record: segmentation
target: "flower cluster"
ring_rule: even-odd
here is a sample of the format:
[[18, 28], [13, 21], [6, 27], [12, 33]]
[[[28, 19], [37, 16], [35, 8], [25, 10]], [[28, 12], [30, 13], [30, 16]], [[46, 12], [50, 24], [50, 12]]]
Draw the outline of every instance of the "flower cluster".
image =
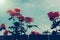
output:
[[30, 23], [33, 22], [33, 18], [27, 17], [25, 17], [25, 21], [26, 23]]
[[36, 31], [32, 31], [31, 34], [32, 35], [39, 35], [40, 33]]
[[0, 32], [3, 28], [4, 29], [4, 33], [2, 34], [7, 35], [8, 35], [8, 30], [6, 28], [6, 24], [4, 23], [0, 25]]
[[55, 19], [57, 16], [58, 18], [60, 14], [58, 13], [60, 12], [50, 12], [49, 11], [48, 16], [51, 21]]
[[13, 9], [15, 10], [9, 10], [8, 9], [7, 14], [8, 12], [11, 17], [16, 17], [16, 18], [20, 20], [18, 21], [26, 21], [24, 22], [29, 23], [33, 22], [33, 18], [27, 17], [25, 17], [19, 13], [22, 11], [18, 8]]
[[[30, 24], [31, 22], [33, 22], [33, 18], [30, 17], [25, 17], [25, 16], [23, 16], [22, 14], [20, 14], [21, 13], [21, 9], [18, 8], [16, 8], [12, 10], [10, 9], [10, 10], [7, 10], [7, 12], [10, 16], [9, 20], [13, 19], [14, 22], [13, 24], [15, 25], [8, 28], [15, 28], [16, 30], [13, 32], [12, 33], [17, 32], [17, 31], [21, 30], [20, 32], [23, 33], [21, 31], [24, 30], [23, 32], [25, 32], [26, 31], [24, 27], [22, 27], [22, 24], [24, 24], [24, 21], [25, 23]], [[5, 29], [5, 31], [4, 31], [4, 35], [8, 35], [8, 32], [11, 32], [6, 29]], [[6, 27], [5, 24], [3, 24], [1, 25], [2, 28], [5, 28]], [[18, 22], [15, 22], [15, 18], [17, 18], [18, 19]], [[34, 34], [38, 34], [37, 32], [33, 32]], [[19, 28], [19, 27], [21, 27]], [[32, 26], [32, 25], [31, 25]], [[20, 29], [21, 28], [21, 29]]]
[[8, 30], [4, 30], [4, 36], [7, 36], [9, 31]]
[[0, 30], [5, 29], [6, 29], [6, 27], [5, 23], [4, 23], [0, 25]]
[[17, 16], [20, 15], [20, 9], [16, 8], [13, 10], [8, 10], [7, 13], [9, 13], [11, 17]]

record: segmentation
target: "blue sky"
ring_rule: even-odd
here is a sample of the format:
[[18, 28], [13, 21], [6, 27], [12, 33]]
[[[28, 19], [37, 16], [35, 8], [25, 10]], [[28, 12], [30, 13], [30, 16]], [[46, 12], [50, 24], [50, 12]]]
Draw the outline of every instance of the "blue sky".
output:
[[[33, 30], [37, 30], [40, 34], [41, 33], [46, 30], [49, 30], [51, 33], [51, 28], [50, 30], [51, 26], [50, 28], [51, 24], [51, 23], [48, 18], [47, 13], [51, 11], [60, 11], [60, 3], [59, 5], [60, 1], [60, 0], [2, 0], [5, 2], [1, 2], [0, 5], [0, 24], [5, 23], [6, 23], [7, 26], [13, 25], [11, 23], [13, 22], [8, 20], [9, 16], [6, 11], [9, 9], [13, 9], [19, 7], [17, 8], [21, 8], [21, 14], [25, 16], [28, 16], [34, 18], [34, 22], [31, 24], [35, 24], [39, 26], [39, 28], [40, 28], [42, 29], [35, 28], [35, 27], [27, 30], [29, 31], [25, 32], [28, 34]], [[4, 33], [3, 32], [2, 30], [0, 34]]]

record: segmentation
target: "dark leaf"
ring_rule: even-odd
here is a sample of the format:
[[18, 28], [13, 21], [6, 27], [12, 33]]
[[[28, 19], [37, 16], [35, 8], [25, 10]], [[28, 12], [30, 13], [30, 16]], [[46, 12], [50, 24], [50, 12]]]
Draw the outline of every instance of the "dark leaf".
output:
[[14, 25], [17, 27], [19, 27], [20, 23], [19, 22], [15, 22]]
[[53, 29], [57, 27], [58, 25], [59, 27], [60, 21], [59, 21], [53, 24], [52, 25], [51, 29]]

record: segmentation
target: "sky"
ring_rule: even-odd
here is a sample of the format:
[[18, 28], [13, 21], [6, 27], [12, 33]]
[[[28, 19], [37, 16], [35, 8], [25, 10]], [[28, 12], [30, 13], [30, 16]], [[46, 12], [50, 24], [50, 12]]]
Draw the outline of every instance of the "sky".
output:
[[[47, 13], [53, 11], [55, 12], [56, 11], [60, 12], [60, 3], [59, 5], [60, 1], [60, 0], [1, 0], [0, 3], [0, 24], [5, 23], [6, 23], [7, 27], [11, 25], [12, 25], [13, 22], [8, 20], [9, 16], [10, 17], [7, 13], [6, 11], [9, 9], [20, 8], [21, 10], [21, 14], [25, 16], [34, 18], [34, 22], [30, 24], [35, 24], [36, 25], [41, 29], [39, 29], [35, 27], [34, 27], [30, 29], [29, 28], [27, 32], [26, 33], [26, 34], [30, 34], [31, 31], [34, 30], [38, 31], [40, 34], [47, 30], [51, 31], [49, 32], [53, 31], [49, 28], [51, 28], [51, 22], [48, 18]], [[2, 31], [0, 31], [1, 36], [2, 35], [4, 31], [3, 29]]]

